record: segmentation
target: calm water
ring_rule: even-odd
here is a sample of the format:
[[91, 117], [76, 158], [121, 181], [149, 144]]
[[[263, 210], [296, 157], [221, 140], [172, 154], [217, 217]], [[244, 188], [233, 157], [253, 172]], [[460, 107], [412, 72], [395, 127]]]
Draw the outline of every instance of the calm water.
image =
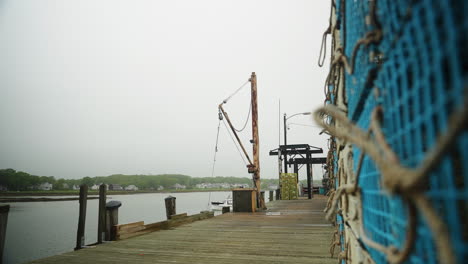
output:
[[[36, 202], [10, 203], [11, 207], [8, 220], [7, 231], [4, 253], [4, 263], [10, 264], [21, 263], [62, 253], [72, 251], [75, 245], [79, 205], [78, 201], [61, 201], [59, 202]], [[166, 220], [164, 200], [169, 194], [176, 197], [176, 207], [177, 213], [195, 214], [208, 209], [209, 192], [196, 192], [195, 193], [155, 194], [109, 195], [108, 200], [116, 200], [121, 201], [122, 205], [119, 209], [119, 224], [141, 221], [148, 223]], [[98, 200], [88, 200], [86, 224], [86, 244], [97, 242], [97, 222]], [[232, 192], [211, 192], [211, 201], [222, 201]]]

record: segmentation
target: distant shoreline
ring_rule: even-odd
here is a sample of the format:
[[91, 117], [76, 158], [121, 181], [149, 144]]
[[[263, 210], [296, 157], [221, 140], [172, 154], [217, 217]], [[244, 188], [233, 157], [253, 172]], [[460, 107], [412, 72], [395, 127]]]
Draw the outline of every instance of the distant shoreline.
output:
[[[79, 190], [74, 190], [72, 191], [25, 191], [11, 192], [13, 191], [5, 192], [0, 192], [0, 202], [2, 202], [2, 197], [28, 196], [79, 196]], [[144, 190], [140, 191], [107, 191], [107, 195], [132, 195], [137, 194], [160, 193], [177, 193], [200, 192], [228, 192], [232, 189], [189, 189], [187, 190], [174, 190], [152, 191], [148, 191]], [[100, 192], [92, 190], [93, 191], [88, 191], [88, 195], [99, 195]], [[71, 198], [56, 198], [59, 199], [73, 199]]]
[[[0, 198], [0, 203], [6, 203], [25, 202], [46, 202], [65, 201], [74, 201], [79, 199], [78, 197], [62, 198], [50, 198], [42, 197], [38, 198], [26, 197], [20, 197], [18, 198]], [[100, 198], [94, 196], [92, 197], [87, 197], [87, 200], [92, 200]]]

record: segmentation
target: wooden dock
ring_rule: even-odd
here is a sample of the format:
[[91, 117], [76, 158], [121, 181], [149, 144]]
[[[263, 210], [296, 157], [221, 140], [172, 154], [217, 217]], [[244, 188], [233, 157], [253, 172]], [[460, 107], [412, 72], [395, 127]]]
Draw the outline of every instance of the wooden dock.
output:
[[30, 263], [190, 263], [321, 263], [337, 263], [337, 258], [330, 258], [329, 247], [334, 229], [324, 218], [323, 208], [325, 207], [326, 197], [317, 195], [311, 200], [304, 199], [285, 201], [274, 201], [267, 204], [268, 211], [253, 213], [229, 213], [205, 220], [192, 223], [168, 230], [163, 230], [123, 240], [102, 244], [92, 248], [88, 248], [34, 261]]

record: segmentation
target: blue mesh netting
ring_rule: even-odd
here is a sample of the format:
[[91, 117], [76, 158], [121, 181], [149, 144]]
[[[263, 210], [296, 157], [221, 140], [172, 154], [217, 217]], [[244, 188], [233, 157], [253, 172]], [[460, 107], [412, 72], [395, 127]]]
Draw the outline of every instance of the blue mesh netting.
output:
[[344, 12], [344, 18], [345, 23], [343, 27], [344, 34], [342, 39], [344, 46], [344, 53], [348, 59], [349, 64], [353, 67], [353, 74], [345, 73], [345, 79], [346, 93], [348, 105], [348, 114], [351, 119], [355, 121], [360, 113], [362, 102], [367, 98], [371, 86], [368, 80], [377, 66], [372, 61], [371, 52], [375, 49], [374, 45], [362, 45], [355, 54], [355, 65], [352, 64], [353, 52], [357, 42], [365, 36], [369, 32], [375, 29], [375, 26], [369, 23], [369, 15], [370, 1], [345, 1]]
[[[376, 105], [382, 105], [384, 112], [383, 131], [389, 144], [398, 156], [403, 165], [414, 168], [420, 164], [439, 136], [446, 131], [448, 120], [455, 110], [461, 107], [466, 93], [468, 62], [468, 1], [458, 0], [443, 1], [431, 0], [412, 1], [396, 0], [377, 1], [376, 15], [383, 33], [382, 41], [367, 48], [361, 47], [357, 54], [354, 74], [345, 76], [345, 86], [348, 105], [348, 116], [362, 128], [367, 130], [370, 120], [370, 114]], [[428, 186], [426, 194], [448, 227], [453, 248], [460, 264], [468, 255], [468, 133], [466, 132], [457, 139], [454, 150], [447, 154], [429, 176]], [[361, 170], [360, 185], [362, 190], [363, 218], [366, 234], [375, 241], [385, 245], [394, 245], [401, 247], [405, 241], [405, 229], [407, 225], [407, 208], [398, 196], [390, 196], [381, 188], [379, 172], [370, 158], [365, 157]], [[344, 12], [344, 35], [345, 53], [349, 59], [356, 42], [372, 29], [365, 21], [369, 8], [369, 1], [345, 1]], [[417, 243], [406, 263], [437, 263], [437, 253], [431, 232], [422, 216], [418, 216]], [[386, 258], [381, 252], [368, 248], [371, 255], [377, 263], [386, 263]], [[383, 53], [384, 61], [379, 65], [372, 61], [370, 54], [377, 51]], [[373, 69], [377, 69], [375, 80], [368, 82], [369, 72]], [[356, 164], [361, 150], [354, 148], [354, 157]], [[370, 91], [378, 90], [378, 100]]]

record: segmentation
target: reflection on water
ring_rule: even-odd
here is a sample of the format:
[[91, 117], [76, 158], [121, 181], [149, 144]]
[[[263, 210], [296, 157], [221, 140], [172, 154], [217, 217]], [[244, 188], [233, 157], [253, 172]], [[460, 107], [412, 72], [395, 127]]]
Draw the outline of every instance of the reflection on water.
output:
[[[78, 211], [79, 205], [78, 201], [60, 201], [58, 202], [33, 202], [11, 203], [10, 213], [9, 213], [4, 253], [4, 263], [20, 263], [72, 251], [75, 246], [76, 233], [78, 222]], [[177, 213], [195, 214], [208, 209], [209, 192], [197, 192], [195, 193], [183, 193], [161, 194], [109, 195], [108, 200], [120, 200], [123, 206], [119, 208], [119, 223], [127, 223], [141, 221], [148, 223], [166, 220], [164, 198], [171, 195], [177, 198], [176, 203]], [[88, 200], [87, 207], [86, 230], [85, 236], [86, 244], [96, 243], [97, 239], [97, 220], [98, 200]], [[211, 192], [211, 201], [223, 201], [231, 192]]]

